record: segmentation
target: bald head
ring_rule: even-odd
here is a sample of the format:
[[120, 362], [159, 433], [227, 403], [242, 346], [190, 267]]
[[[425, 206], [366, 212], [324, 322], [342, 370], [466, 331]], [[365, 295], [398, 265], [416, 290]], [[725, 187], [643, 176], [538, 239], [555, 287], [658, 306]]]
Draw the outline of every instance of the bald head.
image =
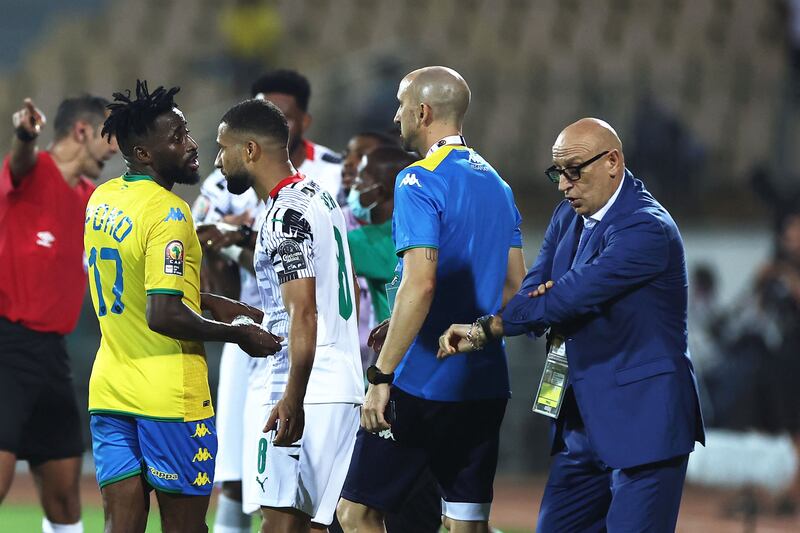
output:
[[410, 73], [401, 82], [399, 92], [407, 91], [407, 96], [412, 104], [425, 104], [431, 107], [434, 121], [443, 121], [453, 123], [460, 128], [470, 102], [471, 95], [469, 87], [463, 77], [453, 69], [439, 66], [423, 67]]
[[591, 216], [605, 205], [620, 185], [625, 168], [621, 142], [615, 130], [605, 121], [594, 118], [583, 118], [567, 126], [558, 136], [552, 148], [552, 153], [554, 166], [547, 171], [558, 170], [559, 190], [563, 192], [566, 198], [577, 213], [586, 217]]
[[577, 155], [584, 156], [589, 153], [593, 154], [608, 150], [617, 150], [622, 156], [622, 144], [615, 130], [605, 121], [595, 118], [583, 118], [566, 127], [558, 136], [553, 146], [553, 159], [566, 159]]

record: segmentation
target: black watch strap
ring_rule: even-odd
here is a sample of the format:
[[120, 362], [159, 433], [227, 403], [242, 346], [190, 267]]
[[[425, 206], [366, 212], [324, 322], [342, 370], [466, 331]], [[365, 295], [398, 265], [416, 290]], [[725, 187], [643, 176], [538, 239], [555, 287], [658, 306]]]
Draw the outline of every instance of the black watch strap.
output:
[[494, 339], [494, 337], [491, 331], [491, 326], [490, 328], [491, 321], [495, 316], [490, 314], [479, 317], [476, 321], [483, 331], [488, 342]]
[[245, 224], [241, 224], [238, 230], [242, 237], [242, 243], [245, 244], [249, 242], [254, 232], [252, 228]]
[[371, 365], [367, 370], [367, 381], [371, 384], [375, 385], [384, 384], [391, 384], [394, 379], [394, 373], [386, 374], [381, 371], [376, 365]]

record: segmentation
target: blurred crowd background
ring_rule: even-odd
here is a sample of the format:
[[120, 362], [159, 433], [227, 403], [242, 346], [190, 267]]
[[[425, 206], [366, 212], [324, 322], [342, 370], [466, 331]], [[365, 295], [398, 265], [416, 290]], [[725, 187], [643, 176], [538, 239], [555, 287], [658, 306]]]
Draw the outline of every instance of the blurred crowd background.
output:
[[[181, 85], [178, 101], [199, 144], [203, 175], [211, 173], [216, 149], [214, 140], [219, 117], [231, 104], [247, 96], [250, 83], [265, 70], [284, 67], [299, 70], [311, 80], [313, 124], [306, 137], [337, 150], [357, 131], [391, 129], [397, 84], [405, 73], [423, 65], [442, 64], [458, 70], [470, 84], [473, 98], [463, 132], [469, 144], [478, 148], [513, 188], [524, 219], [525, 255], [531, 265], [559, 194], [542, 172], [550, 163], [550, 146], [561, 128], [582, 116], [595, 116], [611, 122], [623, 140], [628, 166], [672, 213], [684, 233], [690, 277], [690, 343], [703, 394], [705, 414], [710, 427], [800, 441], [800, 402], [796, 391], [800, 376], [800, 149], [800, 128], [800, 0], [233, 0], [0, 0], [0, 125], [5, 120], [7, 135], [0, 139], [5, 152], [12, 136], [11, 115], [28, 95], [50, 117], [63, 97], [88, 92], [107, 97], [143, 78], [155, 85]], [[508, 342], [514, 396], [503, 424], [500, 474], [528, 474], [543, 471], [547, 463], [547, 420], [529, 412], [543, 361], [543, 345], [519, 337]], [[89, 372], [100, 334], [88, 301], [77, 331], [69, 338], [80, 402], [86, 401]], [[124, 172], [119, 158], [105, 168], [106, 179]], [[198, 188], [180, 187], [175, 191], [191, 203]], [[219, 346], [210, 347], [213, 391]]]

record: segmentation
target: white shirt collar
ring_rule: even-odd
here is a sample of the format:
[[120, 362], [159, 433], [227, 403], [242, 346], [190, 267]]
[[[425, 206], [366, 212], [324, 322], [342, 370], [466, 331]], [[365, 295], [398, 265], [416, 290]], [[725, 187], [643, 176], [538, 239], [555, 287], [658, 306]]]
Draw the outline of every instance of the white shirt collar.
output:
[[616, 190], [604, 206], [594, 214], [589, 217], [583, 217], [584, 226], [590, 229], [596, 224], [600, 222], [613, 205], [617, 198], [622, 188], [623, 183], [625, 179], [625, 173], [623, 170], [622, 178]]
[[432, 145], [428, 151], [426, 157], [430, 156], [440, 148], [446, 145], [461, 145], [466, 146], [466, 142], [463, 136], [459, 134], [444, 137]]

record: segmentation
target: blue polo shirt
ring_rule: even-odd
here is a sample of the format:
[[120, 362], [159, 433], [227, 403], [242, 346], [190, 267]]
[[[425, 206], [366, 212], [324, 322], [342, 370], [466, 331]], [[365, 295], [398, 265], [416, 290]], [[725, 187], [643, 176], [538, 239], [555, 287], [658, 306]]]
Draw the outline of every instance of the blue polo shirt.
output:
[[[446, 145], [400, 172], [396, 178], [393, 223], [393, 236], [398, 256], [413, 247], [438, 248], [438, 262], [435, 294], [427, 317], [396, 371], [395, 385], [409, 394], [426, 399], [442, 401], [460, 401], [511, 397], [504, 345], [495, 341], [481, 351], [453, 356], [442, 361], [436, 359], [439, 337], [452, 323], [472, 323], [478, 316], [497, 313], [500, 309], [510, 247], [522, 247], [520, 227], [521, 217], [516, 207], [511, 189], [485, 160], [473, 150], [462, 146]], [[401, 258], [396, 271], [402, 276], [403, 262]]]

